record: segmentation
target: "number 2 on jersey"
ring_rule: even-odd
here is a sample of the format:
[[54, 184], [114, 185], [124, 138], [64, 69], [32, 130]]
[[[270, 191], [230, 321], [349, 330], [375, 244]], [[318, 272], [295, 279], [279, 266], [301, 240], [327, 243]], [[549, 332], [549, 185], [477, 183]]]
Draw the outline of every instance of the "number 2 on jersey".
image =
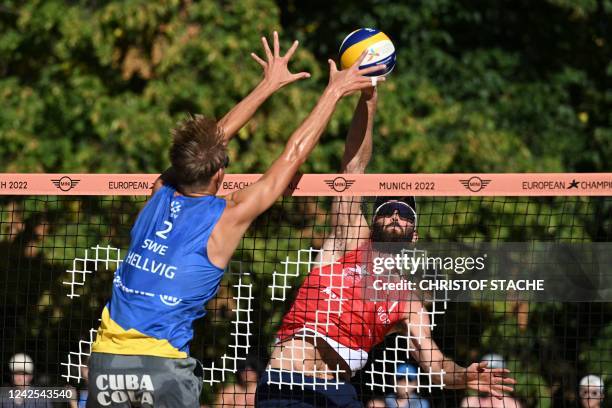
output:
[[165, 224], [167, 228], [160, 230], [156, 232], [156, 236], [157, 236], [163, 239], [167, 239], [167, 233], [171, 231], [173, 227], [173, 224], [169, 221], [164, 221], [164, 225]]

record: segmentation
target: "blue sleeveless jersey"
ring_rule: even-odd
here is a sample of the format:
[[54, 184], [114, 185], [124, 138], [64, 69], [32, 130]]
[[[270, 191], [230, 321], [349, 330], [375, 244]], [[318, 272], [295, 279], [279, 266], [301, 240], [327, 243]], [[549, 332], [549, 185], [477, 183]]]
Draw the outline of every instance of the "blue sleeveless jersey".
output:
[[131, 232], [131, 242], [129, 251], [115, 274], [111, 299], [104, 309], [98, 334], [92, 350], [96, 352], [119, 354], [152, 355], [161, 357], [182, 358], [188, 355], [190, 342], [193, 336], [193, 321], [206, 315], [205, 305], [216, 294], [224, 271], [210, 262], [207, 253], [208, 238], [226, 206], [226, 200], [213, 196], [196, 197], [175, 196], [176, 189], [164, 185], [151, 198], [139, 215]]

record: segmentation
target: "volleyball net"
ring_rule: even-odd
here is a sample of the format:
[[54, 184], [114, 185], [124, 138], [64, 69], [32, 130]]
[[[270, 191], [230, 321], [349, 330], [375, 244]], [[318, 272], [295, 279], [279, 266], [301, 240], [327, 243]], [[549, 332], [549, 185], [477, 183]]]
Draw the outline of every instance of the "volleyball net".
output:
[[[406, 293], [420, 296], [433, 338], [445, 355], [464, 365], [495, 355], [499, 365], [510, 369], [518, 382], [510, 397], [524, 406], [577, 406], [580, 378], [590, 373], [602, 377], [610, 399], [612, 395], [612, 287], [609, 272], [612, 236], [612, 174], [436, 174], [302, 175], [295, 178], [282, 198], [252, 224], [228, 266], [217, 296], [208, 304], [206, 317], [197, 323], [190, 353], [204, 364], [203, 404], [232, 406], [249, 398], [250, 384], [270, 368], [269, 360], [284, 316], [290, 311], [302, 282], [314, 269], [336, 271], [321, 249], [331, 232], [333, 200], [356, 202], [367, 223], [371, 225], [377, 197], [416, 196], [418, 243], [384, 252], [410, 259], [434, 259], [432, 268], [404, 271], [396, 265], [394, 277], [383, 273], [384, 297], [395, 291], [388, 285], [416, 277], [415, 283], [430, 282], [430, 286], [405, 291], [391, 301], [402, 302]], [[132, 225], [150, 193], [157, 175], [97, 174], [1, 174], [0, 179], [0, 252], [2, 329], [0, 374], [5, 382], [11, 374], [8, 361], [15, 353], [27, 353], [33, 359], [39, 384], [84, 386], [87, 361], [103, 307], [110, 296], [114, 272], [126, 256]], [[418, 335], [398, 332], [387, 336], [367, 355], [367, 363], [351, 380], [364, 404], [415, 392], [434, 406], [459, 406], [464, 398], [486, 398], [460, 390], [445, 389], [442, 372], [422, 369], [410, 354], [411, 341], [418, 341]], [[495, 274], [452, 276], [450, 280], [499, 281], [545, 281], [546, 289], [507, 287], [491, 297], [492, 288], [433, 285], [457, 271], [457, 263], [448, 267], [443, 262], [477, 256], [487, 253]], [[344, 296], [342, 284], [328, 289], [332, 300], [306, 299], [318, 316], [308, 330], [319, 333], [338, 320], [355, 297]], [[219, 195], [246, 187], [261, 175], [226, 175]], [[367, 301], [385, 303], [372, 288], [374, 280], [363, 279]], [[325, 372], [330, 387], [341, 378], [339, 372]], [[372, 309], [383, 322], [391, 311]], [[278, 380], [282, 386], [299, 387], [300, 382]], [[168, 306], [177, 300], [167, 295], [161, 301]], [[353, 268], [352, 274], [378, 275]]]

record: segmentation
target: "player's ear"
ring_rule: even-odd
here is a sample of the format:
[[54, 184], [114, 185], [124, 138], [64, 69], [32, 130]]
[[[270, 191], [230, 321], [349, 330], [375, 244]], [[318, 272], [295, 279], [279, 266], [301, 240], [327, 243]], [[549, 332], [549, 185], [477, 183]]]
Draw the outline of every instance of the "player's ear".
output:
[[212, 181], [218, 191], [221, 187], [222, 183], [225, 173], [225, 168], [221, 167], [214, 175], [212, 178]]
[[413, 233], [412, 239], [412, 243], [416, 243], [417, 242], [419, 237], [418, 234], [417, 230], [415, 229]]

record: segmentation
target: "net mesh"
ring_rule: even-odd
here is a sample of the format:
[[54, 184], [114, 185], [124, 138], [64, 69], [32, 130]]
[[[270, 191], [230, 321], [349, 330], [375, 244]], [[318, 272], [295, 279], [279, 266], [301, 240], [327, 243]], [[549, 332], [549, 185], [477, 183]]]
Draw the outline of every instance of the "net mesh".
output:
[[[0, 269], [2, 273], [0, 367], [3, 380], [8, 383], [10, 356], [24, 351], [34, 359], [38, 385], [70, 384], [83, 388], [83, 373], [99, 321], [101, 311], [110, 295], [114, 273], [129, 248], [130, 228], [147, 198], [124, 196], [1, 196], [0, 201]], [[265, 371], [280, 324], [306, 275], [315, 267], [324, 265], [317, 257], [328, 233], [332, 197], [284, 197], [252, 224], [231, 261], [216, 297], [208, 304], [206, 317], [197, 322], [190, 353], [202, 361], [205, 368], [202, 402], [212, 405], [239, 406], [249, 401], [255, 377], [244, 374], [250, 366], [260, 375]], [[449, 303], [441, 293], [422, 313], [428, 314], [433, 338], [445, 354], [464, 366], [489, 353], [500, 354], [518, 382], [513, 396], [525, 406], [577, 406], [579, 378], [590, 373], [606, 376], [612, 371], [612, 304], [603, 302], [561, 303], [489, 302]], [[612, 238], [612, 197], [418, 197], [419, 240], [433, 242], [609, 242]], [[379, 400], [401, 388], [414, 388], [434, 406], [457, 406], [471, 394], [443, 388], [441, 373], [417, 368], [416, 374], [395, 376], [400, 365], [410, 360], [411, 341], [420, 341], [416, 335], [389, 335], [369, 353], [368, 364], [351, 379], [361, 401]], [[329, 315], [341, 313], [342, 287], [331, 290], [340, 296], [321, 312], [315, 326], [329, 324]], [[359, 198], [366, 219], [371, 220], [374, 197]], [[340, 373], [330, 371], [328, 386], [333, 386]], [[291, 387], [301, 385], [281, 382]]]

